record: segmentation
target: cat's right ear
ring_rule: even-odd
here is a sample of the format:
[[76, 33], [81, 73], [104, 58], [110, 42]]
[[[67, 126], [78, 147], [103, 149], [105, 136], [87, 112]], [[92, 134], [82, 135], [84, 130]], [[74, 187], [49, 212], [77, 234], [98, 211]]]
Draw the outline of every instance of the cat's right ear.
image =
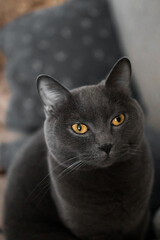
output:
[[54, 113], [55, 110], [59, 104], [70, 96], [72, 94], [66, 88], [61, 85], [61, 84], [51, 77], [47, 75], [39, 75], [36, 82], [38, 92], [41, 99], [43, 103], [45, 112], [48, 116], [49, 113]]
[[124, 90], [126, 93], [130, 94], [131, 90], [130, 86], [131, 72], [131, 64], [129, 59], [125, 57], [124, 57], [120, 59], [119, 59], [113, 67], [110, 72], [107, 78], [106, 83], [106, 87], [110, 89]]

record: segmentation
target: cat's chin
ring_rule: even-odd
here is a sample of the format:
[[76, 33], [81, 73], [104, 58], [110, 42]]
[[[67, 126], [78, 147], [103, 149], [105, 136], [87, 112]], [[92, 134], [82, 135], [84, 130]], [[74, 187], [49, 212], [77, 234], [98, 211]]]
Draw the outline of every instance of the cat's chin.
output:
[[[75, 161], [74, 163], [75, 169], [77, 171], [88, 171], [94, 169], [103, 169], [111, 166], [117, 162], [117, 158], [115, 158], [111, 155], [101, 154], [97, 154], [97, 156], [90, 159], [81, 160], [81, 164], [78, 166], [78, 162], [80, 161], [77, 161], [77, 165]], [[67, 168], [69, 167], [69, 169], [71, 165], [68, 166], [68, 164], [66, 165], [64, 164], [63, 166]], [[78, 167], [76, 168], [76, 164]]]
[[96, 169], [97, 168], [101, 169], [102, 167], [102, 169], [110, 167], [115, 165], [126, 161], [130, 159], [126, 157], [127, 158], [121, 158], [117, 156], [111, 155], [112, 156], [107, 155], [107, 156], [98, 159], [93, 161], [94, 162], [89, 162], [88, 165], [90, 166], [90, 170], [92, 168]]
[[102, 168], [103, 169], [111, 166], [115, 163], [114, 162], [112, 159], [113, 158], [107, 157], [105, 159], [95, 163], [94, 166], [96, 168]]
[[111, 166], [115, 163], [114, 162], [109, 156], [107, 156], [104, 158], [105, 157], [101, 158], [91, 161], [85, 161], [83, 165], [81, 166], [80, 170], [86, 171], [98, 169], [103, 169]]

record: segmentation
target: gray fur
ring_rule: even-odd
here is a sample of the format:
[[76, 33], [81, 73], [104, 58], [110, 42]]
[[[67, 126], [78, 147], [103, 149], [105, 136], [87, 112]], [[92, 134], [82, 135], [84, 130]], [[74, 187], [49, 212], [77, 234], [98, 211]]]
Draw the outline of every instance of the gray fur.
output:
[[[5, 200], [4, 211], [4, 229], [7, 240], [31, 239], [36, 240], [44, 239], [48, 240], [55, 239], [80, 239], [99, 240], [144, 239], [148, 223], [149, 209], [149, 202], [153, 177], [152, 160], [150, 156], [143, 132], [143, 113], [138, 103], [130, 95], [130, 83], [131, 67], [128, 59], [122, 58], [114, 67], [106, 80], [96, 85], [78, 88], [71, 91], [67, 90], [54, 80], [47, 76], [40, 76], [37, 81], [37, 86], [45, 108], [46, 118], [44, 126], [44, 138], [42, 132], [37, 133], [26, 145], [10, 170], [9, 179]], [[74, 132], [71, 127], [75, 123], [82, 123], [87, 125], [89, 130], [82, 136]], [[125, 122], [118, 126], [111, 125], [112, 119], [121, 113], [125, 114]], [[104, 148], [105, 144], [113, 146], [107, 153]], [[55, 94], [61, 96], [59, 101], [54, 98]]]

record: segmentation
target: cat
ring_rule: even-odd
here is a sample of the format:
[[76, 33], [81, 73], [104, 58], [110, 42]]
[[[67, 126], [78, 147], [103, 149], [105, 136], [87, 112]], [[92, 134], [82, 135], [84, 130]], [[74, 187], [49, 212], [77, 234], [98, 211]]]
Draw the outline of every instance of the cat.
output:
[[[15, 153], [21, 148], [23, 143], [36, 131], [41, 127], [45, 118], [42, 105], [34, 88], [34, 79], [40, 72], [44, 72], [49, 75], [54, 75], [63, 84], [70, 89], [85, 85], [98, 83], [101, 79], [105, 78], [107, 73], [116, 60], [125, 54], [117, 29], [116, 19], [108, 0], [103, 0], [99, 1], [95, 0], [90, 1], [84, 0], [69, 0], [58, 6], [33, 12], [12, 21], [0, 30], [0, 49], [4, 54], [6, 59], [5, 70], [6, 79], [11, 93], [11, 97], [7, 109], [6, 121], [5, 123], [8, 128], [20, 133], [22, 138], [9, 143], [7, 142], [0, 144], [0, 168], [6, 172], [10, 167], [14, 158]], [[131, 83], [132, 94], [138, 101], [147, 115], [147, 109], [141, 96], [141, 92], [137, 84], [137, 79], [134, 77]]]
[[44, 107], [46, 118], [44, 125], [44, 134], [42, 129], [32, 137], [21, 151], [10, 170], [4, 204], [3, 223], [6, 240], [40, 240], [65, 239], [112, 240], [133, 239], [137, 240], [144, 239], [149, 219], [149, 203], [153, 179], [153, 168], [152, 159], [143, 132], [143, 112], [136, 100], [132, 98], [130, 88], [131, 66], [129, 59], [124, 57], [115, 64], [106, 79], [95, 85], [84, 86], [70, 91], [64, 87], [50, 76], [40, 75], [37, 80], [37, 88]]

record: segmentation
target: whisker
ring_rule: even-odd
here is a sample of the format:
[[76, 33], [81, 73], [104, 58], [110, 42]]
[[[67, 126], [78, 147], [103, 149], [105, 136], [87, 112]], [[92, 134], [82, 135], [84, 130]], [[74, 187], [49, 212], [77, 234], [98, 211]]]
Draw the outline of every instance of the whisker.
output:
[[47, 179], [48, 178], [50, 173], [48, 173], [36, 186], [31, 192], [28, 196], [25, 201], [28, 201], [30, 198], [38, 188], [39, 186], [40, 188], [41, 184], [44, 184]]
[[[62, 167], [62, 165], [60, 164], [54, 168], [50, 169], [50, 170], [47, 174], [35, 187], [29, 194], [25, 200], [26, 203], [35, 193], [36, 195], [33, 199], [35, 199], [40, 195], [42, 191], [44, 191], [47, 186], [49, 186], [49, 182], [48, 180], [51, 173], [52, 175], [53, 171], [54, 171], [60, 167]], [[80, 160], [76, 162], [75, 162], [71, 165], [63, 170], [60, 175], [60, 176], [64, 174], [65, 177], [65, 174], [64, 173], [68, 171], [68, 174], [74, 170], [75, 169], [79, 167], [80, 167], [81, 164], [79, 164], [83, 161]], [[63, 162], [63, 164], [65, 164], [71, 161], [79, 158], [79, 156], [75, 156], [75, 157], [70, 158]], [[91, 155], [84, 153], [86, 154], [82, 154], [81, 157], [85, 156], [87, 157], [88, 155], [88, 157]], [[36, 194], [37, 190], [39, 192]], [[70, 172], [69, 170], [70, 168]]]
[[[49, 171], [47, 175], [41, 180], [31, 192], [28, 196], [25, 201], [28, 201], [30, 198], [38, 188], [39, 187], [43, 184], [44, 184], [44, 183], [52, 172], [53, 171], [60, 167], [60, 165], [59, 165], [56, 167], [51, 169], [51, 171]], [[66, 160], [64, 163], [66, 163], [72, 160], [77, 158], [78, 157], [73, 157], [71, 158]]]
[[[50, 185], [46, 186], [47, 189], [46, 189], [46, 191], [44, 191], [43, 195], [41, 196], [41, 198], [37, 204], [38, 206], [42, 201], [50, 189]], [[44, 189], [43, 190], [44, 190]]]
[[41, 195], [42, 193], [43, 195], [44, 190], [47, 188], [49, 191], [50, 185], [48, 181], [41, 189], [39, 189], [38, 193], [35, 195], [34, 196], [32, 199], [32, 201], [34, 201], [40, 197]]
[[64, 163], [65, 164], [73, 160], [78, 158], [78, 156], [76, 156], [71, 158], [70, 158], [65, 161], [61, 164], [59, 163], [57, 167], [53, 168], [52, 167], [52, 171], [53, 171], [60, 167], [64, 167]]
[[130, 152], [131, 155], [137, 155], [143, 152]]
[[77, 168], [77, 164], [78, 165], [82, 162], [80, 161], [82, 160], [78, 161], [74, 163], [62, 171], [58, 176], [58, 178], [64, 177], [65, 176], [70, 173]]

